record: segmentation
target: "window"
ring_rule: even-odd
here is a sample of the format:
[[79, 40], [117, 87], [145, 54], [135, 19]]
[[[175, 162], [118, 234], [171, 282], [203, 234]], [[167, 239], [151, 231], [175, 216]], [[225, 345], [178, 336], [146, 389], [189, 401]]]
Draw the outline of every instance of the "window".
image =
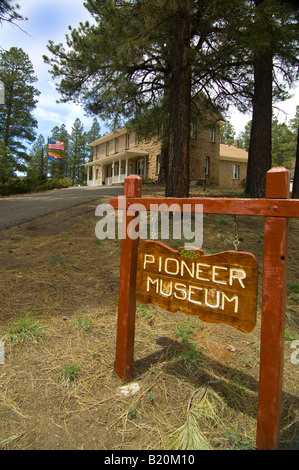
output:
[[215, 127], [211, 127], [210, 130], [210, 142], [215, 142]]
[[193, 122], [191, 122], [191, 126], [190, 135], [191, 139], [196, 139], [196, 124]]
[[114, 152], [117, 153], [118, 153], [118, 138], [115, 138], [114, 141]]
[[161, 164], [161, 155], [158, 155], [156, 159], [156, 175], [159, 175], [160, 174]]
[[108, 140], [106, 143], [106, 155], [109, 155], [109, 150], [110, 144], [109, 146], [110, 142]]
[[210, 172], [210, 157], [205, 157], [204, 175], [204, 176], [208, 176]]
[[239, 179], [239, 166], [237, 165], [232, 165], [232, 179]]
[[126, 135], [126, 148], [129, 148], [130, 146], [130, 135], [128, 132]]
[[137, 161], [137, 175], [138, 175], [142, 177], [144, 177], [144, 160], [142, 159]]

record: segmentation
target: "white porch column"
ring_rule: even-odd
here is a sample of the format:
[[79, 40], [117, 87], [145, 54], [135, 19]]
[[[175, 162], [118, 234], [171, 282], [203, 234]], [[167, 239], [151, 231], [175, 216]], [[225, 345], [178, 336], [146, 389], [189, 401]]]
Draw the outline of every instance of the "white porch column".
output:
[[121, 158], [119, 157], [118, 172], [118, 183], [120, 183], [121, 179]]
[[115, 165], [115, 161], [113, 157], [112, 168], [112, 177], [114, 177]]
[[100, 186], [104, 185], [103, 184], [103, 166], [101, 163], [100, 168], [100, 173], [101, 171], [100, 180]]
[[85, 167], [87, 168], [87, 186], [89, 182], [89, 175], [90, 167], [89, 166]]
[[128, 175], [128, 156], [126, 156], [125, 172], [125, 177], [129, 176]]

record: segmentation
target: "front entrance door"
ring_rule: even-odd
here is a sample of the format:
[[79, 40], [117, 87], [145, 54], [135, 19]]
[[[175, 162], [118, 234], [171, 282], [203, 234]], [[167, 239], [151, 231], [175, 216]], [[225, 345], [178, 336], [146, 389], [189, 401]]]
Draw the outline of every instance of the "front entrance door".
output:
[[144, 177], [145, 176], [144, 159], [141, 159], [137, 161], [137, 175], [141, 177]]

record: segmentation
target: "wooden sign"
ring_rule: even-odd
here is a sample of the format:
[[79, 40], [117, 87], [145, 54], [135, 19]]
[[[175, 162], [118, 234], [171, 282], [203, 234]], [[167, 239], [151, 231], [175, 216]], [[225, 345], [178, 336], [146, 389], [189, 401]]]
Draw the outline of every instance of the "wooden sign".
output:
[[256, 321], [257, 291], [257, 276], [258, 268], [256, 259], [251, 253], [228, 251], [217, 254], [205, 255], [202, 250], [175, 250], [160, 242], [148, 240], [139, 244], [138, 253], [136, 285], [136, 298], [141, 303], [151, 303], [159, 306], [170, 312], [180, 311], [185, 314], [194, 315], [207, 322], [228, 324], [244, 332], [249, 332], [254, 328]]
[[290, 174], [288, 169], [277, 167], [268, 171], [266, 177], [266, 199], [234, 198], [142, 198], [142, 179], [136, 175], [131, 175], [126, 178], [124, 187], [125, 205], [116, 198], [111, 198], [110, 203], [114, 208], [126, 211], [121, 248], [120, 274], [116, 349], [114, 371], [123, 380], [127, 380], [134, 374], [134, 342], [135, 332], [136, 298], [143, 303], [153, 302], [171, 311], [179, 310], [198, 316], [206, 321], [229, 323], [245, 332], [251, 331], [256, 321], [257, 262], [252, 254], [239, 252], [226, 252], [215, 255], [205, 255], [201, 250], [185, 251], [174, 250], [160, 243], [147, 241], [142, 243], [138, 252], [139, 240], [128, 236], [131, 222], [136, 218], [138, 223], [139, 214], [129, 210], [132, 204], [137, 204], [147, 211], [154, 205], [166, 205], [172, 212], [175, 205], [179, 208], [191, 202], [191, 213], [195, 212], [196, 204], [203, 204], [203, 213], [232, 214], [264, 217], [263, 286], [261, 312], [261, 331], [259, 393], [256, 436], [256, 449], [273, 450], [279, 448], [284, 360], [284, 349], [288, 241], [288, 217], [299, 217], [299, 199], [289, 199]]

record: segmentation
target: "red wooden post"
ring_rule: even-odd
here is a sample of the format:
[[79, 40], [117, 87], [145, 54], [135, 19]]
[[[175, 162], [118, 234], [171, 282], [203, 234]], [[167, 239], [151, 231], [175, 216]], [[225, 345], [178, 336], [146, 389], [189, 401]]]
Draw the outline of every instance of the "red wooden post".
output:
[[[128, 224], [137, 216], [128, 210], [124, 211], [125, 220], [123, 224], [122, 231], [120, 269], [119, 290], [118, 313], [117, 335], [116, 342], [116, 352], [114, 369], [116, 373], [122, 380], [126, 380], [133, 374], [134, 368], [134, 346], [135, 324], [136, 302], [136, 295], [135, 291], [136, 283], [137, 254], [139, 239], [132, 240], [128, 235]], [[140, 197], [142, 193], [142, 179], [136, 175], [132, 175], [125, 178], [124, 195], [127, 197]]]
[[[264, 234], [263, 290], [262, 297], [261, 340], [260, 363], [259, 394], [256, 441], [257, 449], [266, 450], [278, 449], [279, 439], [282, 393], [284, 350], [285, 322], [286, 296], [287, 243], [288, 225], [288, 219], [283, 217], [265, 217]], [[267, 172], [266, 187], [266, 198], [289, 198], [289, 171], [283, 168], [273, 168]]]

